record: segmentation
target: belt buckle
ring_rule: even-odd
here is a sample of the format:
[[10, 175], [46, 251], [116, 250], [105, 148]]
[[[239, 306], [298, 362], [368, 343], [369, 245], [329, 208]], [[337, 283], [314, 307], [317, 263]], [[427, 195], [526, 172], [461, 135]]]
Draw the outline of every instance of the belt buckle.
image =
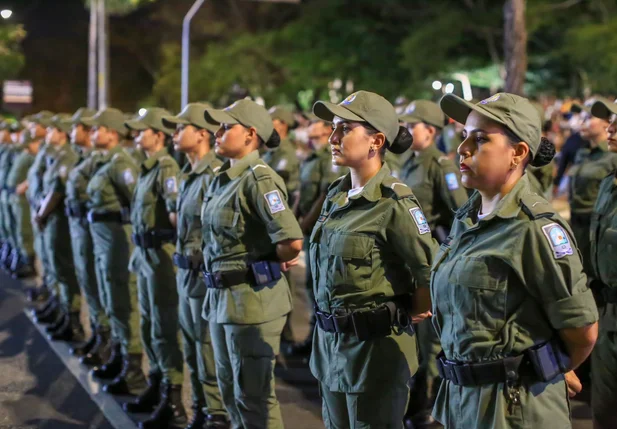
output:
[[93, 215], [94, 215], [93, 211], [89, 211], [86, 216], [86, 218], [89, 223], [93, 223]]
[[205, 271], [206, 270], [202, 271], [203, 276], [206, 287], [211, 289], [216, 287], [213, 284], [211, 277], [211, 274], [207, 272]]
[[460, 385], [460, 381], [457, 373], [455, 368], [459, 365], [457, 362], [452, 361], [445, 359], [444, 360], [445, 362], [444, 367], [444, 371], [446, 374], [448, 379], [452, 382], [457, 385]]
[[223, 278], [223, 273], [221, 272], [217, 272], [213, 274], [213, 275], [215, 286], [215, 288], [220, 289], [221, 289], [225, 288], [225, 286]]

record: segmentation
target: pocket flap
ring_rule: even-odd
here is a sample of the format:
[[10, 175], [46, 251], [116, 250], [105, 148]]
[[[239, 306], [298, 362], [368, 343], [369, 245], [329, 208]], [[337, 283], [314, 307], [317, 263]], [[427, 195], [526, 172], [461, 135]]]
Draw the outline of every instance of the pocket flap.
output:
[[237, 221], [238, 215], [233, 209], [227, 207], [223, 207], [218, 209], [213, 213], [212, 220], [215, 225], [220, 227], [229, 228], [235, 226]]
[[456, 263], [449, 277], [450, 284], [457, 284], [471, 288], [484, 289], [500, 289], [504, 287], [507, 274], [507, 266], [495, 258], [481, 257], [462, 257]]
[[342, 258], [353, 259], [366, 259], [370, 254], [373, 248], [375, 239], [367, 235], [355, 234], [336, 233], [331, 236], [330, 247], [331, 253]]

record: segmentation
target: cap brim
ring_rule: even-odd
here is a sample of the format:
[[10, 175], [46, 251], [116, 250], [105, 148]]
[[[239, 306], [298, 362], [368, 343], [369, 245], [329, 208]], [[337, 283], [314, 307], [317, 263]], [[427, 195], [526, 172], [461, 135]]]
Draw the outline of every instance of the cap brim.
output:
[[79, 123], [87, 127], [92, 127], [97, 125], [97, 121], [96, 118], [92, 117], [84, 117], [79, 120]]
[[399, 121], [406, 123], [416, 123], [423, 122], [421, 118], [411, 115], [403, 115], [399, 116]]
[[174, 129], [178, 124], [185, 125], [187, 125], [191, 123], [186, 119], [175, 116], [168, 116], [162, 118], [162, 122], [165, 127]]
[[464, 125], [471, 111], [474, 111], [485, 117], [502, 125], [507, 126], [501, 119], [486, 109], [480, 104], [473, 104], [453, 94], [447, 94], [442, 97], [439, 103], [442, 110], [447, 116]]
[[204, 113], [204, 117], [207, 122], [214, 125], [229, 124], [233, 125], [239, 123], [239, 121], [232, 117], [230, 114], [223, 110], [211, 109], [206, 109]]
[[597, 101], [591, 106], [590, 113], [594, 116], [603, 119], [610, 119], [612, 114], [617, 114], [617, 103], [607, 103], [603, 101]]
[[339, 117], [342, 119], [349, 121], [353, 121], [366, 122], [364, 118], [360, 117], [343, 106], [323, 101], [319, 101], [314, 104], [313, 109], [314, 114], [321, 119], [329, 122], [333, 121], [334, 117]]
[[142, 131], [151, 128], [143, 122], [142, 121], [134, 120], [129, 120], [131, 121], [126, 121], [125, 120], [124, 125], [131, 130], [138, 131]]

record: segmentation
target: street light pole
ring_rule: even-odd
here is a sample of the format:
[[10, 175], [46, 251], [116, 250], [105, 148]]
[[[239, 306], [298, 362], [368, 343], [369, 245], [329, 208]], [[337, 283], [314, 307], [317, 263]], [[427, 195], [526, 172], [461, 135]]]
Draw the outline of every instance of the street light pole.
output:
[[99, 21], [98, 22], [98, 74], [99, 104], [99, 109], [105, 109], [108, 105], [108, 72], [107, 57], [108, 51], [107, 28], [107, 17], [105, 5], [105, 0], [98, 0], [97, 8]]
[[181, 83], [181, 110], [188, 104], [189, 78], [190, 41], [190, 23], [197, 12], [205, 2], [205, 0], [196, 0], [195, 2], [186, 15], [183, 20], [182, 47], [182, 60]]
[[96, 59], [97, 55], [97, 31], [98, 9], [98, 0], [91, 0], [89, 30], [89, 44], [88, 67], [88, 99], [87, 104], [89, 109], [97, 109], [97, 61]]

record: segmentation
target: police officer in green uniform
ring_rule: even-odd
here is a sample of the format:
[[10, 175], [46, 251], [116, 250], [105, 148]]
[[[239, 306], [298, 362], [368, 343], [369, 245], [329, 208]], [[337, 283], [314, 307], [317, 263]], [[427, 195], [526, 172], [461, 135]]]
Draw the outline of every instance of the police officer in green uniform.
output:
[[590, 258], [590, 240], [589, 233], [593, 206], [597, 198], [600, 183], [608, 174], [617, 168], [617, 154], [608, 151], [608, 147], [606, 130], [608, 123], [607, 119], [591, 116], [590, 107], [585, 106], [582, 114], [586, 117], [580, 134], [591, 143], [589, 148], [579, 149], [576, 156], [575, 161], [568, 174], [570, 178], [569, 185], [569, 200], [571, 215], [570, 223], [583, 260], [583, 266], [586, 274], [591, 274], [592, 270]]
[[12, 228], [12, 216], [8, 201], [8, 191], [6, 185], [6, 181], [15, 153], [15, 145], [12, 141], [10, 135], [10, 122], [5, 120], [0, 123], [0, 143], [3, 150], [0, 153], [0, 240], [2, 240], [2, 246], [0, 250], [0, 268], [6, 271], [10, 271], [11, 257], [14, 245], [11, 232]]
[[276, 396], [274, 375], [275, 357], [279, 352], [281, 332], [291, 308], [291, 296], [287, 282], [281, 271], [298, 262], [302, 244], [302, 234], [297, 221], [287, 203], [288, 197], [283, 179], [259, 157], [259, 146], [274, 148], [281, 142], [267, 111], [251, 100], [240, 100], [223, 110], [206, 110], [206, 121], [221, 126], [216, 135], [216, 154], [228, 159], [206, 192], [201, 213], [204, 261], [204, 278], [207, 289], [202, 317], [208, 320], [213, 343], [218, 382], [233, 428], [283, 428], [280, 407]]
[[440, 248], [432, 268], [431, 288], [433, 324], [440, 338], [443, 351], [438, 360], [439, 371], [443, 379], [432, 415], [447, 428], [563, 428], [571, 426], [569, 399], [583, 388], [572, 370], [581, 364], [591, 352], [597, 337], [598, 313], [569, 226], [542, 197], [531, 190], [525, 170], [527, 165], [541, 166], [550, 162], [555, 152], [554, 145], [541, 137], [541, 123], [537, 112], [527, 99], [501, 92], [474, 105], [454, 95], [445, 95], [439, 104], [448, 116], [465, 125], [463, 142], [459, 147], [463, 185], [477, 190], [467, 203], [458, 210], [451, 232]]
[[95, 149], [101, 151], [101, 155], [96, 157], [93, 172], [86, 188], [88, 213], [87, 218], [90, 225], [95, 257], [95, 267], [100, 299], [110, 323], [112, 338], [111, 355], [105, 364], [92, 370], [92, 375], [98, 378], [112, 381], [103, 386], [104, 391], [114, 394], [125, 394], [140, 391], [147, 384], [141, 367], [142, 349], [139, 339], [139, 314], [137, 306], [137, 293], [136, 278], [127, 270], [132, 247], [130, 240], [130, 204], [137, 179], [137, 165], [120, 144], [122, 137], [127, 133], [122, 112], [112, 107], [99, 111], [94, 117], [81, 119], [81, 124], [91, 128], [91, 139]]
[[[415, 100], [408, 105], [399, 119], [413, 135], [413, 143], [410, 149], [412, 155], [403, 165], [399, 176], [402, 181], [412, 189], [426, 217], [432, 233], [439, 243], [443, 242], [449, 233], [455, 211], [467, 201], [468, 194], [460, 182], [460, 171], [451, 159], [444, 155], [437, 147], [436, 140], [443, 128], [446, 118], [439, 106], [434, 102], [427, 100]], [[414, 379], [407, 416], [415, 425], [430, 423], [430, 411], [440, 382], [435, 359], [440, 350], [440, 345], [430, 320], [418, 324], [417, 330], [420, 356], [420, 368]]]
[[11, 265], [12, 270], [18, 278], [36, 275], [34, 264], [35, 259], [34, 248], [34, 239], [29, 206], [26, 196], [28, 170], [32, 165], [41, 145], [41, 140], [33, 139], [28, 132], [22, 132], [20, 136], [21, 150], [14, 160], [6, 182], [9, 193], [9, 203], [15, 223], [13, 233], [17, 251], [13, 258]]
[[83, 330], [80, 321], [81, 296], [74, 268], [68, 220], [64, 212], [64, 204], [65, 190], [68, 174], [78, 161], [79, 157], [70, 143], [68, 134], [71, 129], [70, 115], [60, 114], [51, 118], [48, 126], [46, 140], [48, 147], [47, 167], [42, 180], [42, 199], [34, 220], [43, 234], [46, 253], [50, 259], [49, 267], [52, 271], [51, 275], [58, 283], [60, 294], [60, 300], [63, 317], [55, 324], [47, 328], [51, 340], [74, 341], [82, 340]]
[[313, 106], [314, 113], [324, 120], [333, 122], [334, 130], [329, 140], [335, 164], [350, 168], [350, 173], [332, 183], [310, 238], [310, 257], [318, 327], [315, 331], [310, 367], [319, 384], [322, 401], [322, 414], [327, 429], [401, 427], [409, 396], [408, 383], [418, 368], [416, 341], [412, 324], [428, 316], [430, 305], [429, 287], [430, 266], [436, 245], [431, 236], [428, 224], [410, 188], [392, 176], [384, 157], [386, 150], [399, 154], [409, 149], [413, 139], [405, 127], [399, 127], [398, 117], [392, 105], [379, 94], [359, 90], [337, 105], [321, 100]]
[[[294, 127], [295, 123], [295, 119], [292, 112], [281, 106], [273, 106], [269, 111], [275, 129], [279, 135], [281, 141], [279, 146], [273, 149], [261, 148], [264, 152], [261, 158], [284, 179], [285, 184], [288, 194], [288, 203], [293, 210], [297, 207], [299, 185], [300, 164], [296, 153], [295, 146], [289, 137], [290, 129]], [[282, 340], [288, 344], [294, 344], [294, 337], [291, 325], [291, 317], [289, 316], [282, 333]], [[295, 294], [295, 283], [290, 272], [284, 272], [293, 298]]]
[[[87, 195], [86, 190], [88, 182], [93, 172], [94, 161], [92, 143], [90, 139], [90, 129], [80, 123], [81, 118], [93, 116], [96, 112], [86, 108], [80, 108], [71, 118], [72, 127], [70, 137], [79, 157], [78, 163], [69, 173], [66, 188], [65, 213], [69, 220], [74, 267], [81, 292], [88, 308], [92, 336], [83, 343], [74, 347], [71, 351], [74, 355], [83, 358], [82, 362], [89, 365], [101, 364], [98, 358], [98, 352], [103, 343], [103, 336], [108, 337], [109, 325], [99, 295], [95, 269], [94, 250], [87, 217]], [[95, 357], [93, 361], [84, 357], [89, 354]]]
[[[615, 365], [617, 361], [617, 265], [615, 261], [615, 252], [617, 248], [617, 169], [615, 169], [601, 182], [597, 199], [592, 214], [590, 235], [591, 247], [591, 264], [593, 268], [591, 286], [596, 292], [601, 307], [598, 340], [592, 354], [592, 387], [591, 404], [595, 429], [608, 429], [614, 426], [617, 421], [617, 375], [615, 371]], [[617, 154], [617, 104], [602, 99], [592, 104], [591, 113], [595, 116], [609, 121], [608, 134], [608, 150]]]
[[[151, 392], [158, 393], [156, 387], [160, 385], [158, 401], [137, 401], [136, 406], [141, 412], [146, 405], [157, 407], [149, 419], [140, 423], [140, 428], [155, 428], [186, 424], [187, 418], [181, 399], [183, 362], [178, 342], [178, 296], [173, 258], [177, 219], [176, 208], [178, 189], [178, 165], [170, 155], [166, 145], [173, 130], [163, 125], [162, 118], [171, 114], [162, 108], [148, 108], [138, 119], [124, 122], [130, 130], [140, 131], [135, 141], [148, 157], [141, 165], [141, 170], [133, 196], [131, 207], [132, 238], [135, 245], [128, 268], [137, 275], [142, 344], [150, 363], [149, 384]], [[149, 392], [147, 398], [152, 398]]]
[[176, 150], [185, 154], [189, 161], [179, 175], [179, 189], [177, 205], [177, 239], [174, 263], [178, 268], [176, 280], [178, 288], [179, 302], [179, 319], [183, 343], [184, 359], [188, 367], [190, 379], [193, 404], [193, 418], [185, 429], [211, 429], [228, 427], [226, 412], [218, 386], [211, 338], [207, 322], [201, 316], [206, 290], [201, 273], [203, 262], [200, 212], [206, 191], [222, 164], [211, 146], [218, 126], [210, 124], [205, 120], [204, 114], [209, 105], [198, 103], [194, 103], [186, 106], [178, 116], [163, 117], [164, 126], [177, 129], [174, 135], [174, 145]]

